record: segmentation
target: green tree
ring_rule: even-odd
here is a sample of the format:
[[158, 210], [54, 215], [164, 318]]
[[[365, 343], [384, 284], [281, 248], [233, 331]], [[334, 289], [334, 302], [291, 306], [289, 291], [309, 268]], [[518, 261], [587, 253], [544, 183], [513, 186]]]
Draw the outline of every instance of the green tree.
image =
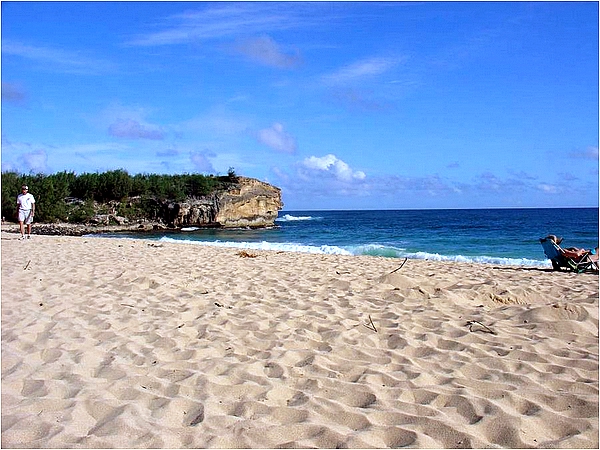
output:
[[7, 220], [16, 220], [16, 198], [21, 191], [20, 189], [21, 185], [20, 176], [15, 172], [4, 172], [1, 177], [1, 213], [3, 218]]
[[[3, 172], [1, 182], [2, 206], [2, 216], [9, 220], [16, 220], [16, 198], [20, 191], [21, 185], [27, 184], [36, 199], [36, 219], [43, 222], [61, 221], [84, 222], [94, 215], [94, 202], [105, 203], [109, 201], [119, 201], [118, 212], [130, 218], [147, 217], [151, 219], [159, 218], [163, 212], [162, 202], [168, 200], [181, 201], [189, 197], [200, 197], [225, 188], [238, 179], [231, 167], [228, 176], [217, 177], [198, 174], [168, 175], [148, 174], [139, 174], [132, 177], [124, 170], [115, 170], [102, 173], [85, 173], [78, 175], [72, 172], [60, 172], [52, 175], [36, 174], [21, 175], [15, 172]], [[70, 196], [81, 201], [66, 201]]]
[[96, 199], [103, 202], [111, 200], [120, 200], [128, 197], [132, 186], [132, 179], [126, 171], [122, 170], [115, 170], [99, 174], [98, 182], [96, 189], [95, 195], [99, 196]]
[[70, 196], [78, 198], [84, 200], [92, 200], [97, 190], [99, 175], [97, 174], [84, 173], [76, 177], [71, 184], [70, 191]]

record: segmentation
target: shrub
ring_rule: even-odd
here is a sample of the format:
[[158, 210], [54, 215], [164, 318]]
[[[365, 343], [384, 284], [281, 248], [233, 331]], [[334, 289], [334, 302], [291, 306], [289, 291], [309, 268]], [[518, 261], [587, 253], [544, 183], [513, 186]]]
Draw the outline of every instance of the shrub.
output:
[[[181, 201], [189, 197], [201, 197], [225, 188], [238, 179], [231, 167], [227, 177], [217, 177], [198, 174], [170, 175], [144, 174], [130, 175], [124, 170], [115, 170], [102, 173], [85, 173], [78, 175], [72, 172], [62, 172], [50, 175], [21, 175], [15, 172], [4, 172], [1, 177], [2, 215], [7, 220], [16, 221], [16, 198], [20, 191], [21, 185], [27, 184], [36, 199], [36, 218], [42, 222], [65, 221], [83, 223], [94, 215], [94, 201], [102, 203], [113, 201], [120, 202], [116, 213], [129, 218], [146, 218], [157, 219], [161, 213], [160, 201], [170, 200]], [[69, 197], [84, 200], [84, 205], [66, 201]], [[139, 197], [135, 202], [130, 201], [130, 197]]]

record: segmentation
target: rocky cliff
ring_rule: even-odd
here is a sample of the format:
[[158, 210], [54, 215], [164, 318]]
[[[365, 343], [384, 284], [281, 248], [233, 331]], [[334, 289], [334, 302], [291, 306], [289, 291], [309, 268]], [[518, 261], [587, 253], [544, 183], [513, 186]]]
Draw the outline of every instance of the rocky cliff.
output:
[[[36, 223], [33, 229], [33, 234], [70, 235], [80, 235], [100, 233], [131, 232], [176, 229], [187, 227], [244, 228], [261, 228], [274, 226], [274, 222], [283, 206], [280, 189], [267, 183], [255, 179], [243, 177], [235, 177], [223, 184], [221, 188], [206, 196], [189, 198], [183, 201], [161, 200], [150, 198], [133, 197], [122, 201], [110, 201], [106, 203], [94, 202], [93, 209], [85, 220], [70, 221], [53, 223]], [[65, 200], [72, 208], [83, 207], [84, 200], [69, 197]], [[11, 232], [18, 232], [18, 225], [2, 222], [2, 229]]]
[[180, 202], [167, 202], [163, 220], [167, 225], [173, 227], [210, 226], [227, 228], [246, 227], [255, 228], [273, 226], [279, 211], [283, 206], [280, 189], [267, 183], [255, 179], [243, 177], [237, 177], [237, 182], [232, 184], [225, 190], [216, 192], [206, 197], [190, 199]]

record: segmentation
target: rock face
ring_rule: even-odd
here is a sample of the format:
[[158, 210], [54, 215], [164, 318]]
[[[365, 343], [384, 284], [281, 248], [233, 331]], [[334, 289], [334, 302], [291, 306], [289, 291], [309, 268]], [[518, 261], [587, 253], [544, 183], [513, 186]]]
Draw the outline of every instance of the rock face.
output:
[[214, 193], [207, 197], [195, 199], [189, 199], [183, 202], [168, 204], [165, 222], [170, 226], [176, 227], [207, 226], [229, 228], [246, 227], [257, 228], [273, 226], [279, 210], [282, 209], [281, 192], [279, 188], [252, 178], [238, 177], [238, 182], [232, 185], [227, 190]]

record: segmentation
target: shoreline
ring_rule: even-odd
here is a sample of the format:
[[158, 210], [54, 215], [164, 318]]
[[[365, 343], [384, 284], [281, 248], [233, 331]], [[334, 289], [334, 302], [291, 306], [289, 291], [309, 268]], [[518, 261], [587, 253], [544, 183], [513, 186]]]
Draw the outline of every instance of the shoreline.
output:
[[[237, 242], [185, 239], [173, 239], [170, 235], [192, 236], [190, 230], [169, 228], [157, 223], [149, 223], [134, 225], [113, 225], [109, 226], [69, 224], [36, 224], [32, 231], [32, 235], [85, 237], [89, 235], [95, 237], [144, 239], [156, 241], [153, 237], [162, 233], [167, 233], [165, 237], [179, 244], [185, 244], [211, 246], [222, 248], [231, 248], [244, 249], [252, 251], [281, 251], [295, 253], [320, 254], [336, 254], [350, 256], [366, 256], [383, 257], [394, 260], [404, 259], [456, 263], [491, 265], [506, 267], [538, 268], [544, 270], [551, 267], [549, 260], [543, 259], [532, 259], [523, 257], [473, 256], [428, 254], [420, 255], [401, 255], [393, 256], [388, 254], [366, 253], [353, 253], [341, 247], [329, 246], [335, 250], [330, 252], [321, 251], [320, 247], [301, 244], [290, 244], [283, 242]], [[18, 224], [9, 224], [3, 223], [2, 232], [17, 234], [19, 230]], [[199, 227], [195, 230], [216, 229], [211, 227]], [[221, 229], [225, 232], [235, 231], [235, 229]]]
[[322, 255], [198, 246], [146, 240], [35, 235], [27, 242], [2, 230], [2, 443], [4, 448], [29, 447], [87, 448], [92, 447], [322, 447], [477, 447], [598, 448], [598, 276], [454, 262], [409, 260], [400, 268], [398, 259], [367, 256]]

